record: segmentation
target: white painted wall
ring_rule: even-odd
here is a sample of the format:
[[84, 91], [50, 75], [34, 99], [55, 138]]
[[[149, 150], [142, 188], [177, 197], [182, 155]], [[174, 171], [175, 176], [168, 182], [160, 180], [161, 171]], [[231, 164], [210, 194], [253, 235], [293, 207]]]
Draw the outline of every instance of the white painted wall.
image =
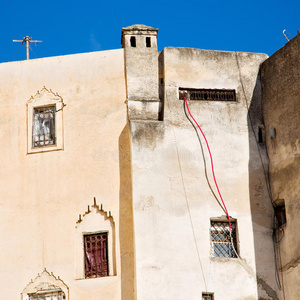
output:
[[[272, 207], [268, 203], [266, 187], [263, 182], [261, 189], [261, 198], [257, 199], [256, 186], [264, 180], [262, 169], [253, 135], [247, 119], [248, 110], [246, 101], [261, 102], [258, 73], [260, 63], [266, 59], [266, 55], [260, 54], [240, 53], [181, 48], [165, 48], [163, 52], [164, 110], [164, 122], [144, 121], [131, 121], [133, 174], [133, 199], [136, 259], [137, 299], [149, 300], [153, 299], [201, 299], [202, 292], [213, 292], [216, 299], [228, 300], [239, 299], [276, 299], [278, 291], [275, 284], [271, 232]], [[190, 101], [190, 109], [206, 134], [214, 158], [215, 172], [221, 191], [231, 217], [236, 218], [238, 227], [238, 244], [240, 259], [212, 258], [210, 252], [210, 218], [219, 217], [225, 214], [215, 199], [206, 180], [201, 149], [195, 131], [184, 115], [183, 102], [178, 99], [178, 87], [199, 88], [236, 89], [237, 94], [237, 103]], [[267, 202], [263, 222], [259, 228], [253, 219], [253, 206], [256, 201]], [[204, 149], [209, 181], [213, 184], [208, 152]], [[266, 284], [263, 288], [257, 284], [257, 276]], [[264, 267], [256, 265], [259, 259], [265, 259]], [[251, 173], [255, 173], [254, 182]], [[205, 149], [203, 138], [201, 143]]]

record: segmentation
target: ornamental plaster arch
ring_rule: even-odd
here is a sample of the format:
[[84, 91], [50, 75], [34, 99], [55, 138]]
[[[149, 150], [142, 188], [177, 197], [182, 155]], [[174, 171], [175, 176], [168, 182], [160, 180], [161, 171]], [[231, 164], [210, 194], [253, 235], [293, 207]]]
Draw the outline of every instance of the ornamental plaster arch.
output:
[[84, 264], [84, 246], [83, 242], [84, 238], [84, 235], [98, 233], [107, 232], [108, 236], [108, 250], [109, 272], [109, 276], [113, 276], [116, 275], [116, 252], [115, 229], [115, 222], [113, 217], [110, 212], [104, 211], [102, 203], [99, 207], [96, 202], [96, 198], [94, 198], [94, 204], [90, 206], [89, 204], [86, 212], [82, 215], [80, 214], [75, 227], [75, 259], [76, 279], [85, 279]]
[[31, 95], [31, 96], [27, 102], [27, 106], [30, 103], [38, 102], [42, 103], [43, 102], [48, 102], [50, 101], [59, 102], [63, 103], [63, 99], [59, 94], [54, 92], [50, 89], [47, 89], [44, 85], [42, 89], [37, 91], [35, 95]]
[[30, 299], [30, 295], [39, 294], [55, 293], [56, 292], [60, 293], [62, 295], [63, 299], [69, 300], [69, 288], [65, 283], [59, 276], [57, 278], [53, 273], [48, 272], [46, 268], [45, 268], [41, 274], [39, 272], [35, 279], [32, 279], [24, 289], [21, 294], [21, 300], [26, 300]]

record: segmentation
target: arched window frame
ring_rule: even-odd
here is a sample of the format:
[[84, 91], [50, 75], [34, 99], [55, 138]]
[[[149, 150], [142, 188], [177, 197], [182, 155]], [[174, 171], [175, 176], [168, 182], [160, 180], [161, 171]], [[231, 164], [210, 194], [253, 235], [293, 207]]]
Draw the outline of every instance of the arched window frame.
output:
[[[35, 96], [31, 96], [31, 98], [26, 102], [27, 110], [27, 154], [45, 152], [59, 150], [63, 150], [64, 143], [63, 136], [63, 109], [65, 105], [62, 98], [58, 95], [49, 90], [44, 86], [43, 89], [37, 92]], [[46, 108], [52, 108], [54, 115], [54, 139], [53, 143], [46, 144], [38, 146], [34, 144], [33, 132], [34, 132], [35, 120], [34, 118], [37, 110]]]
[[106, 233], [107, 235], [107, 250], [108, 268], [108, 272], [107, 276], [112, 276], [116, 275], [116, 260], [115, 229], [115, 223], [113, 218], [110, 212], [109, 213], [103, 210], [102, 205], [100, 207], [96, 204], [96, 200], [94, 200], [94, 205], [88, 206], [88, 210], [84, 213], [81, 219], [81, 214], [76, 224], [76, 239], [75, 237], [76, 243], [75, 257], [76, 261], [75, 263], [76, 273], [76, 279], [100, 278], [105, 276], [87, 276], [86, 271], [86, 256], [84, 242], [85, 236], [97, 234]]
[[22, 292], [21, 297], [22, 300], [26, 300], [43, 299], [44, 296], [47, 300], [51, 295], [53, 300], [69, 300], [69, 287], [65, 283], [58, 275], [58, 277], [54, 276], [52, 272], [50, 274], [45, 268], [42, 273], [37, 275], [35, 279], [32, 279]]

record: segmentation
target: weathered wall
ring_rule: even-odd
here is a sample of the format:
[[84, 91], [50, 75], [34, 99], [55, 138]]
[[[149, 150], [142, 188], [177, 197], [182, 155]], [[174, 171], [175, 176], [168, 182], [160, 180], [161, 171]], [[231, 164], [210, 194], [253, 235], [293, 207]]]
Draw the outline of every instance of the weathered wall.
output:
[[[261, 100], [258, 73], [260, 63], [266, 59], [266, 55], [258, 54], [226, 52], [181, 48], [165, 48], [160, 57], [163, 67], [164, 97], [164, 122], [146, 121], [131, 121], [134, 229], [135, 233], [137, 299], [200, 299], [203, 291], [214, 292], [216, 299], [278, 299], [274, 276], [272, 238], [272, 208], [268, 199], [262, 168], [252, 130], [248, 123], [248, 107], [252, 98], [257, 102]], [[210, 252], [210, 218], [219, 217], [225, 214], [213, 195], [208, 182], [213, 183], [208, 154], [205, 148], [203, 157], [200, 144], [194, 129], [186, 118], [183, 101], [178, 100], [178, 87], [233, 89], [237, 91], [237, 103], [222, 102], [190, 101], [190, 109], [204, 131], [210, 144], [214, 159], [216, 177], [231, 216], [237, 219], [238, 231], [238, 246], [241, 259], [212, 258]], [[252, 201], [266, 203], [264, 212], [253, 222], [252, 215]], [[263, 267], [256, 264], [257, 257], [265, 262]], [[260, 183], [259, 197], [254, 187]], [[207, 179], [205, 175], [204, 157], [207, 164]], [[250, 177], [249, 172], [255, 173], [257, 178]]]
[[[70, 299], [98, 299], [100, 294], [103, 299], [121, 299], [121, 273], [119, 231], [119, 218], [120, 196], [125, 201], [129, 201], [130, 193], [120, 195], [120, 163], [124, 158], [119, 156], [119, 138], [126, 124], [126, 99], [123, 49], [117, 50], [0, 64], [0, 98], [1, 126], [0, 135], [3, 143], [0, 152], [1, 159], [0, 178], [1, 199], [0, 204], [1, 219], [0, 224], [1, 248], [0, 265], [1, 299], [20, 299], [20, 294], [27, 284], [46, 268], [56, 276], [60, 277], [69, 288]], [[79, 214], [83, 215], [89, 205], [93, 205], [94, 195], [98, 205], [103, 204], [103, 210], [111, 212], [115, 222], [116, 276], [92, 279], [76, 279], [76, 265], [83, 263], [77, 262], [75, 257], [76, 239], [76, 223]], [[66, 105], [63, 110], [64, 150], [42, 153], [27, 154], [27, 133], [26, 102], [44, 87], [60, 95]]]
[[[139, 35], [138, 30], [153, 30], [148, 26], [134, 25], [130, 29], [143, 49], [130, 49], [124, 63], [123, 50], [108, 51], [1, 64], [0, 69], [1, 154], [0, 183], [1, 196], [0, 207], [1, 218], [0, 225], [1, 246], [0, 267], [1, 298], [18, 299], [30, 280], [42, 273], [38, 280], [48, 278], [70, 292], [70, 299], [114, 299], [165, 300], [200, 299], [202, 292], [214, 292], [216, 299], [228, 300], [239, 299], [280, 299], [276, 284], [272, 238], [273, 210], [266, 186], [264, 172], [268, 167], [264, 143], [257, 144], [257, 127], [263, 124], [259, 66], [268, 57], [263, 54], [240, 53], [181, 48], [166, 48], [159, 54], [145, 46], [145, 34]], [[278, 118], [292, 120], [293, 128], [297, 128], [297, 91], [292, 83], [297, 81], [299, 74], [296, 64], [299, 46], [298, 36], [281, 56], [272, 58], [263, 71], [270, 80], [265, 82], [270, 88], [265, 90], [266, 108], [271, 114], [265, 115], [267, 128], [276, 127], [281, 132], [274, 141], [267, 140], [270, 153], [274, 195], [288, 200], [288, 221], [297, 226], [297, 191], [295, 185], [297, 174], [293, 166], [297, 162], [298, 138], [286, 123], [271, 123]], [[199, 140], [194, 129], [186, 117], [183, 101], [178, 99], [178, 87], [198, 88], [236, 89], [238, 102], [190, 101], [190, 109], [204, 131], [211, 147], [217, 180], [231, 216], [237, 220], [239, 258], [211, 258], [210, 239], [210, 219], [225, 216], [215, 196], [209, 158], [203, 139]], [[63, 98], [63, 150], [27, 154], [28, 135], [26, 102], [45, 86]], [[95, 230], [102, 225], [115, 237], [113, 276], [91, 279], [82, 279], [82, 257], [78, 243], [83, 231]], [[284, 260], [285, 280], [292, 284], [286, 287], [290, 300], [299, 294], [296, 284], [298, 268], [297, 241], [293, 245], [287, 224], [287, 233], [282, 242], [282, 253], [291, 260]], [[286, 92], [289, 105], [282, 111], [279, 96], [282, 89]], [[293, 70], [289, 75], [284, 55], [293, 59]], [[130, 123], [126, 123], [126, 100], [128, 100]], [[103, 225], [110, 211], [113, 218]], [[61, 278], [55, 280], [48, 271]], [[292, 159], [285, 154], [295, 154]], [[80, 213], [82, 222], [77, 223]], [[93, 205], [94, 196], [98, 205]], [[156, 38], [152, 45], [156, 48]], [[147, 61], [147, 53], [152, 57]]]
[[[159, 97], [159, 87], [158, 74], [159, 70], [158, 65], [157, 40], [157, 35], [158, 29], [143, 25], [133, 25], [128, 27], [122, 28], [122, 47], [124, 48], [125, 64], [126, 85], [128, 109], [128, 115], [131, 120], [156, 120], [160, 119], [161, 103]], [[132, 45], [132, 39], [136, 42]]]
[[[300, 52], [300, 36], [298, 35], [264, 62], [262, 66], [263, 97], [264, 109], [264, 115], [266, 127], [266, 139], [268, 151], [270, 159], [270, 176], [273, 199], [275, 201], [285, 200], [287, 222], [282, 229], [277, 229], [278, 233], [282, 239], [278, 246], [281, 255], [281, 265], [283, 272], [283, 285], [285, 293], [285, 299], [295, 299], [299, 298], [300, 291], [299, 280], [300, 273], [299, 258], [300, 240], [294, 230], [300, 226], [300, 220], [298, 214], [300, 210], [300, 200], [299, 196], [300, 192], [299, 180], [300, 174], [300, 159], [299, 161], [300, 147], [299, 129], [300, 119], [300, 86], [299, 88], [300, 74], [299, 60]], [[276, 138], [270, 139], [270, 128], [276, 129]]]

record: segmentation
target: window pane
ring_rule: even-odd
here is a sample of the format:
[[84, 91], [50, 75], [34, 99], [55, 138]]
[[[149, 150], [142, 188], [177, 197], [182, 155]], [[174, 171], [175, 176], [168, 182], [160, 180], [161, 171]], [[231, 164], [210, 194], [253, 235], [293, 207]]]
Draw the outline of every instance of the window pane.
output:
[[88, 235], [84, 235], [85, 255], [85, 274], [87, 278], [92, 277], [97, 277], [108, 276], [108, 257], [107, 236], [107, 232], [103, 233]]
[[50, 107], [35, 108], [33, 114], [33, 147], [39, 147], [44, 146], [55, 145], [55, 106], [48, 106]]
[[213, 300], [213, 294], [211, 293], [203, 293], [202, 296], [202, 300]]
[[231, 221], [231, 227], [232, 231], [230, 236], [229, 226], [229, 222], [217, 221], [211, 221], [211, 230], [210, 228], [211, 236], [211, 242], [212, 256], [217, 257], [237, 257], [236, 250], [237, 252], [236, 233], [236, 226], [235, 222]]
[[30, 293], [28, 299], [31, 300], [63, 300], [65, 299], [65, 295], [63, 291], [55, 292], [50, 291], [52, 290], [46, 290], [42, 292], [40, 291], [39, 291], [35, 293]]

